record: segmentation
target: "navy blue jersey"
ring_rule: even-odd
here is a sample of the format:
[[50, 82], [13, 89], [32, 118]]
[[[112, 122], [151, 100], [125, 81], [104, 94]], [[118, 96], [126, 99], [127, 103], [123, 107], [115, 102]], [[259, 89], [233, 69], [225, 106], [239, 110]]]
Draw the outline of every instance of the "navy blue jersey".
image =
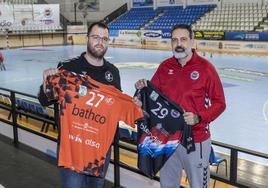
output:
[[138, 137], [137, 135], [138, 143], [138, 168], [145, 174], [150, 177], [154, 176], [161, 168], [177, 148], [178, 144], [182, 144], [186, 148], [188, 153], [195, 150], [195, 147], [193, 138], [192, 127], [186, 124], [183, 117], [183, 109], [154, 88], [148, 81], [148, 87], [144, 87], [143, 89], [137, 91], [135, 95], [142, 101], [142, 106], [144, 113], [144, 118], [138, 122]]

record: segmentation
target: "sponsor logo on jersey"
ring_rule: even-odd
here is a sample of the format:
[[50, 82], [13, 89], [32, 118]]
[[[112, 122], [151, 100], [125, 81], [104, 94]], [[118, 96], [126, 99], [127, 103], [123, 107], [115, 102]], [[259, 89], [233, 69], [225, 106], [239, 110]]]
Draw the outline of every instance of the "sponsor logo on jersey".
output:
[[148, 136], [147, 139], [148, 142], [150, 142], [146, 144], [151, 145], [149, 144], [153, 143], [157, 145], [163, 144], [161, 143], [163, 142], [159, 140], [157, 136], [154, 136], [148, 127], [143, 123], [142, 122], [139, 126], [142, 131]]
[[197, 80], [199, 77], [200, 76], [198, 71], [193, 71], [190, 76], [191, 79], [193, 80]]
[[87, 87], [82, 85], [79, 85], [79, 92], [78, 92], [80, 96], [86, 96], [87, 92]]
[[95, 133], [93, 134], [98, 134], [99, 130], [99, 129], [96, 128], [91, 126], [87, 123], [83, 124], [77, 122], [73, 122], [72, 127], [76, 129], [81, 130], [88, 132]]
[[150, 95], [150, 98], [154, 101], [156, 101], [159, 96], [159, 94], [154, 91], [152, 91]]
[[91, 109], [85, 109], [77, 107], [76, 104], [73, 107], [72, 111], [72, 115], [81, 117], [87, 119], [91, 119], [91, 120], [96, 122], [97, 123], [101, 124], [105, 124], [106, 120], [106, 117], [96, 113]]
[[170, 134], [163, 128], [162, 123], [157, 123], [155, 127], [158, 131], [159, 129], [163, 135], [167, 136]]
[[106, 71], [105, 74], [105, 78], [108, 82], [112, 82], [113, 80], [113, 76], [111, 72], [110, 71]]
[[171, 111], [171, 116], [174, 118], [179, 118], [180, 117], [180, 113], [177, 111], [173, 109]]
[[109, 105], [110, 105], [114, 104], [114, 100], [115, 101], [113, 97], [109, 96], [108, 95], [105, 99], [105, 102]]
[[73, 141], [74, 142], [82, 144], [83, 142], [86, 146], [87, 145], [91, 147], [94, 147], [98, 149], [100, 148], [100, 143], [97, 142], [91, 139], [87, 139], [83, 140], [83, 138], [79, 135], [75, 135], [69, 134], [69, 140]]

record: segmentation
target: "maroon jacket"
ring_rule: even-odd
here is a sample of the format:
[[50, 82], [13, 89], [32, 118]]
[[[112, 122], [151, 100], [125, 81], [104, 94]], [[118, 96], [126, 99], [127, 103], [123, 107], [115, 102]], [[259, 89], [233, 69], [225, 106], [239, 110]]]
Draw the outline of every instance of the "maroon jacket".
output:
[[224, 94], [222, 85], [219, 77], [213, 65], [205, 59], [201, 57], [193, 49], [193, 56], [191, 60], [183, 67], [178, 63], [175, 57], [172, 57], [162, 62], [154, 75], [151, 81], [153, 85], [157, 88], [165, 95], [173, 101], [181, 106], [185, 111], [192, 112], [201, 116], [202, 121], [199, 123], [193, 126], [193, 131], [195, 143], [204, 141], [210, 137], [210, 132], [208, 127], [209, 123], [218, 117], [224, 110], [226, 106]]

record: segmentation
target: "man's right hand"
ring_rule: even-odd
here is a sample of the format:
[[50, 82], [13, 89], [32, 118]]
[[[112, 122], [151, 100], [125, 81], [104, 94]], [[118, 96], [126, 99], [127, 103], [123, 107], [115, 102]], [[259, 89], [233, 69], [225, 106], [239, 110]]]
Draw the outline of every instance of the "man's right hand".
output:
[[[147, 80], [145, 79], [142, 79], [138, 80], [135, 84], [135, 88], [138, 89], [142, 89], [142, 88], [147, 86]], [[134, 96], [136, 97], [133, 97], [133, 102], [140, 107], [142, 106], [142, 102], [140, 101], [138, 97]]]
[[143, 87], [147, 87], [147, 80], [145, 79], [142, 79], [138, 80], [135, 84], [135, 88], [138, 89], [142, 89]]
[[46, 93], [46, 89], [45, 84], [47, 77], [53, 75], [57, 73], [58, 69], [56, 68], [50, 68], [45, 70], [44, 69], [43, 76], [43, 89], [44, 93]]

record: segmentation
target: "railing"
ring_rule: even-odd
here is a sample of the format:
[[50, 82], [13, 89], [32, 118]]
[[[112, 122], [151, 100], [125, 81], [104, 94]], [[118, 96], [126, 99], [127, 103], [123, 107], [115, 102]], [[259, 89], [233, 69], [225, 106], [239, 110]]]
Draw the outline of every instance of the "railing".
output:
[[125, 13], [126, 12], [128, 7], [127, 8], [127, 3], [123, 5], [108, 15], [104, 18], [104, 20], [106, 23], [107, 24], [111, 22], [117, 18], [121, 15]]
[[[18, 134], [18, 129], [22, 129], [31, 133], [39, 136], [56, 142], [57, 139], [19, 124], [17, 121], [17, 116], [21, 114], [37, 120], [56, 125], [59, 123], [58, 118], [54, 118], [54, 121], [28, 113], [22, 111], [17, 109], [16, 102], [17, 96], [22, 96], [26, 98], [30, 98], [35, 100], [38, 98], [35, 96], [3, 88], [0, 88], [0, 95], [5, 96], [10, 98], [11, 105], [0, 104], [0, 108], [11, 112], [12, 121], [7, 120], [0, 117], [0, 121], [13, 126], [13, 134], [14, 144], [16, 147], [19, 143]], [[213, 140], [212, 144], [230, 150], [230, 160], [229, 177], [224, 178], [216, 175], [217, 174], [211, 174], [212, 178], [226, 183], [235, 186], [248, 188], [255, 185], [247, 185], [244, 183], [238, 181], [238, 154], [241, 153], [247, 154], [252, 156], [259, 157], [264, 159], [268, 159], [268, 154], [263, 153], [254, 151], [239, 147], [214, 141]], [[132, 141], [122, 139], [119, 141], [118, 131], [117, 130], [113, 146], [114, 148], [114, 160], [110, 160], [114, 165], [114, 187], [120, 187], [120, 167], [127, 169], [138, 174], [143, 175], [140, 171], [136, 168], [131, 167], [124, 163], [120, 162], [120, 149], [123, 149], [133, 153], [137, 153], [137, 150], [127, 146], [120, 141], [126, 142], [130, 144], [137, 145]], [[54, 106], [55, 117], [59, 117], [57, 104]], [[159, 177], [156, 176], [152, 179], [159, 181]]]

